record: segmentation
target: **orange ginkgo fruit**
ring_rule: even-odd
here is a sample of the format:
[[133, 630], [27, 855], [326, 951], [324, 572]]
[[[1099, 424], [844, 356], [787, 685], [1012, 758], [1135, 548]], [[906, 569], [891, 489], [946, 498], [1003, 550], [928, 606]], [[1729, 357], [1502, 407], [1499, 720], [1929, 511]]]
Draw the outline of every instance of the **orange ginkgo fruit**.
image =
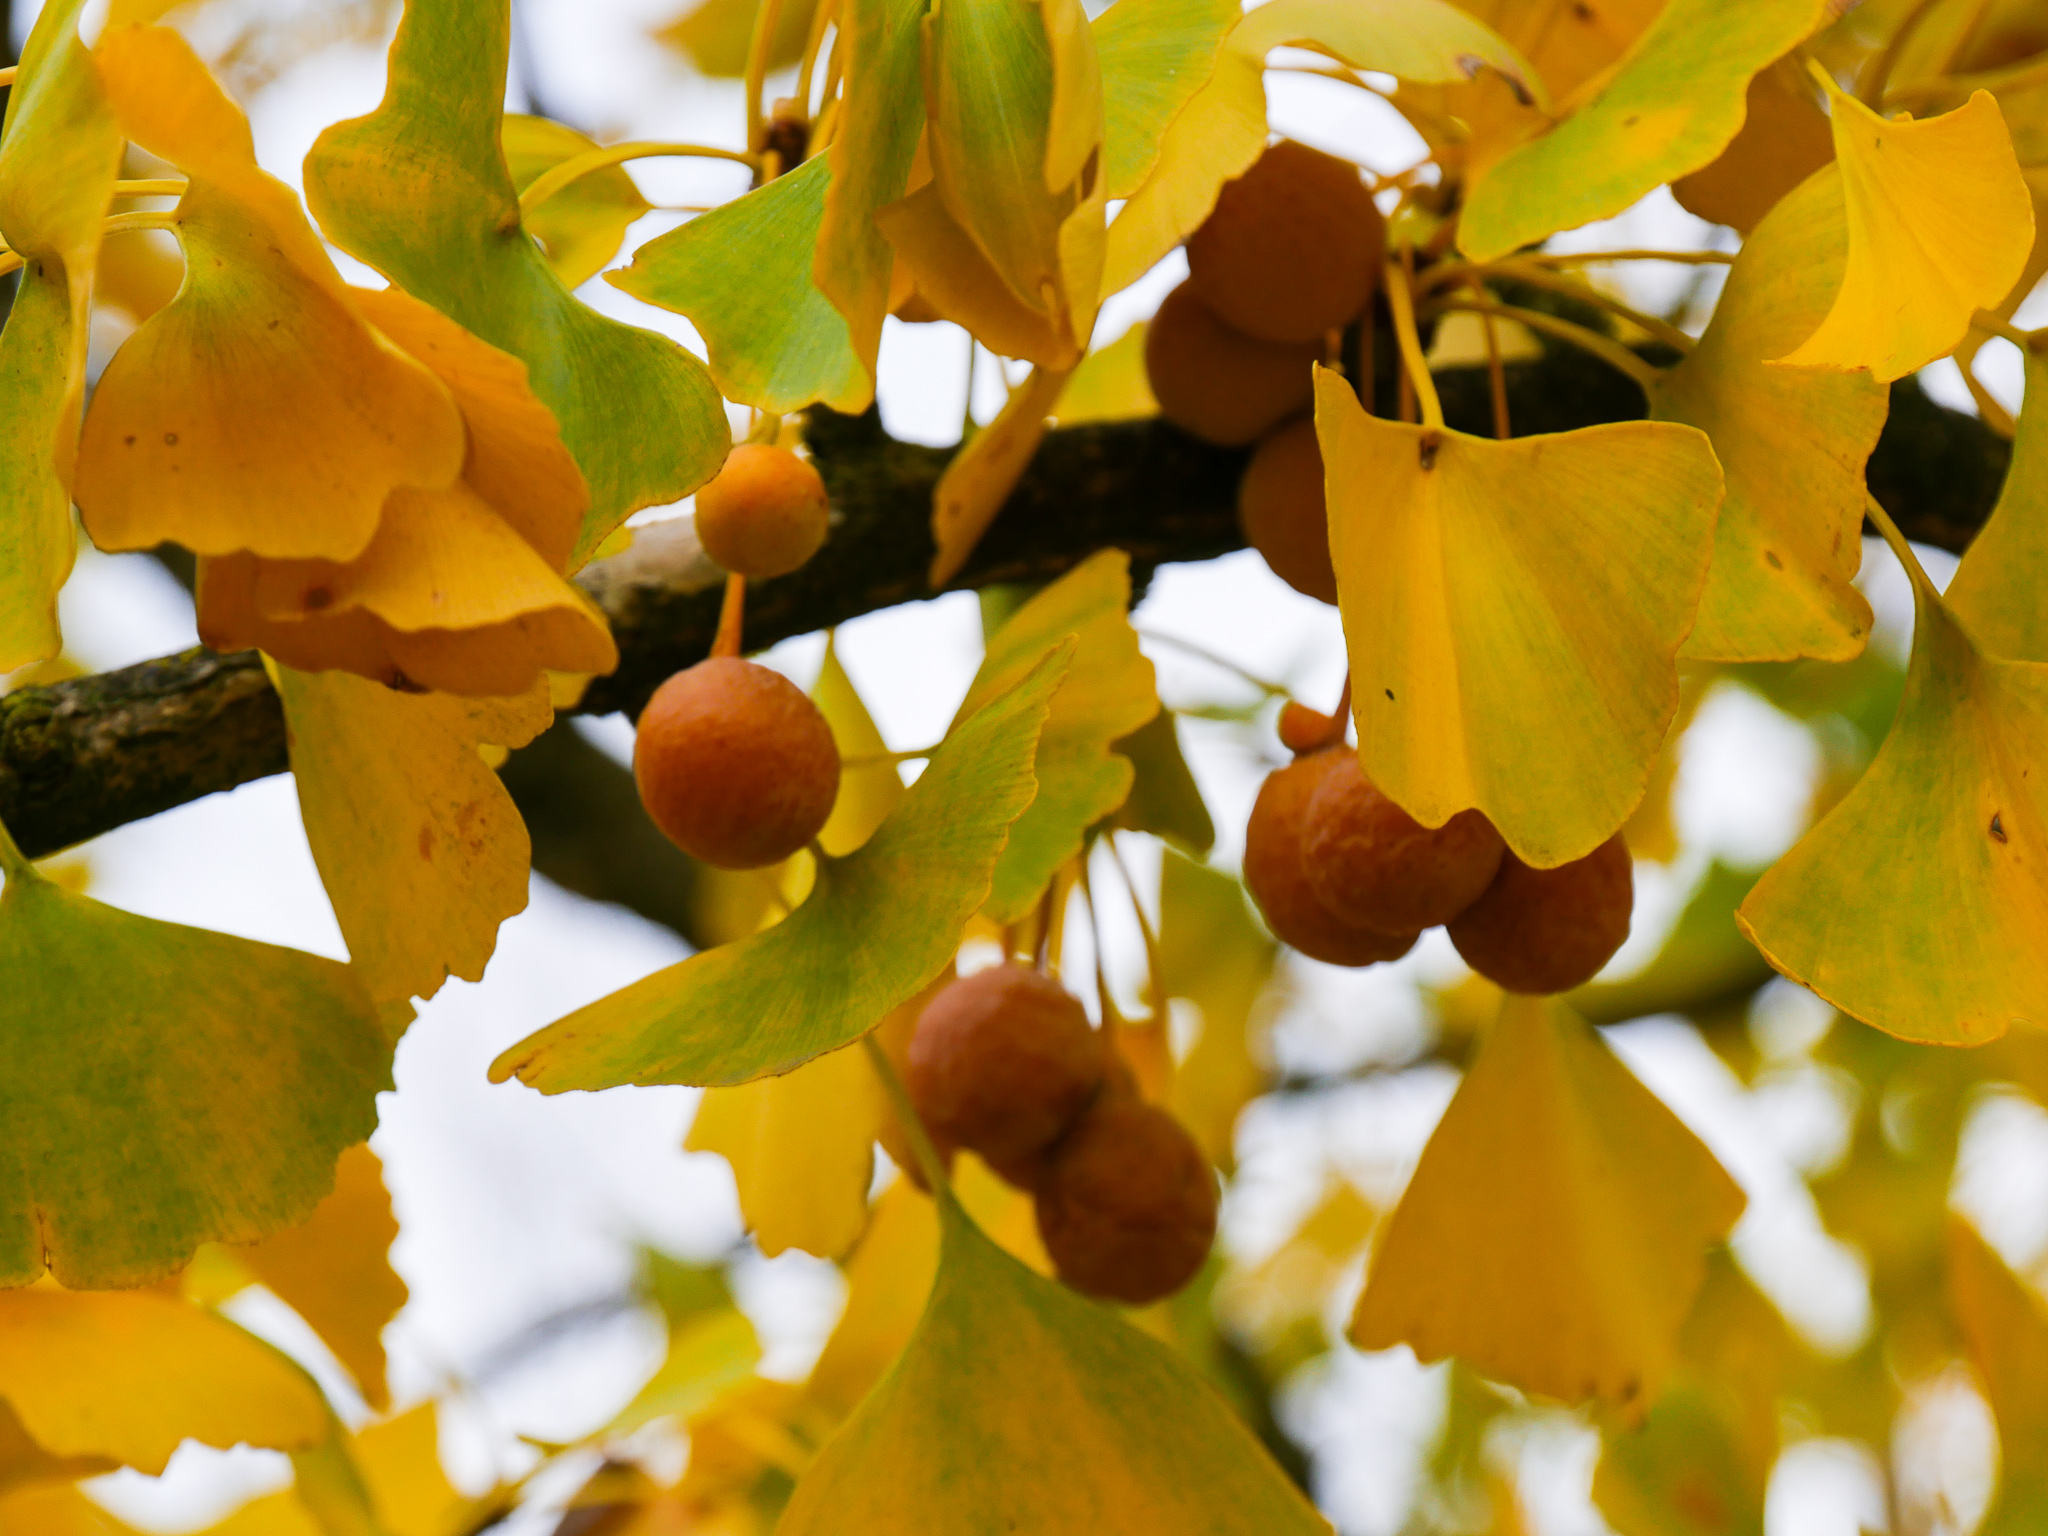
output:
[[1245, 884], [1275, 936], [1304, 954], [1327, 963], [1355, 967], [1400, 958], [1414, 945], [1418, 931], [1391, 933], [1352, 923], [1335, 913], [1318, 897], [1303, 866], [1303, 821], [1309, 801], [1323, 780], [1350, 751], [1340, 746], [1306, 755], [1270, 774], [1259, 792], [1247, 825], [1243, 870]]
[[1632, 860], [1619, 832], [1585, 857], [1551, 869], [1534, 869], [1508, 852], [1487, 891], [1447, 926], [1457, 951], [1474, 969], [1509, 992], [1540, 995], [1562, 993], [1589, 981], [1628, 938], [1633, 902]]
[[1248, 445], [1289, 416], [1308, 410], [1313, 395], [1313, 365], [1321, 356], [1319, 343], [1275, 342], [1248, 336], [1220, 320], [1196, 293], [1192, 283], [1185, 282], [1169, 293], [1146, 328], [1144, 343], [1147, 380], [1165, 418], [1195, 436], [1223, 446]]
[[1269, 567], [1295, 590], [1334, 606], [1338, 601], [1337, 583], [1331, 559], [1324, 482], [1324, 467], [1313, 419], [1304, 416], [1261, 441], [1239, 485], [1237, 502], [1239, 523], [1248, 543], [1262, 555]]
[[786, 448], [762, 442], [736, 446], [717, 475], [696, 493], [695, 528], [705, 552], [723, 569], [751, 580], [765, 580], [790, 573], [805, 564], [823, 544], [829, 530], [829, 499], [823, 480], [811, 464]]
[[1303, 867], [1313, 891], [1331, 911], [1347, 921], [1392, 932], [1414, 931], [1452, 921], [1488, 890], [1500, 866], [1505, 844], [1481, 811], [1467, 809], [1437, 828], [1425, 828], [1365, 777], [1355, 752], [1338, 751], [1303, 811]]

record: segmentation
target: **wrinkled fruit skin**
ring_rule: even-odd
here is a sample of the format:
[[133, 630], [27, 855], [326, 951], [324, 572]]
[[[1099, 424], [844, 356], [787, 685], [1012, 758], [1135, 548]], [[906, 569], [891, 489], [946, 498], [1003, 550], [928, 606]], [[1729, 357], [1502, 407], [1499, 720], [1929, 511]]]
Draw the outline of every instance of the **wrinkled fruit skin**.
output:
[[1145, 330], [1145, 359], [1148, 381], [1166, 419], [1195, 436], [1224, 447], [1250, 444], [1278, 423], [1311, 407], [1314, 364], [1321, 355], [1320, 344], [1276, 343], [1247, 336], [1223, 323], [1184, 282], [1167, 296]]
[[1298, 592], [1334, 606], [1338, 600], [1337, 584], [1330, 553], [1323, 466], [1313, 419], [1303, 418], [1281, 428], [1260, 442], [1240, 482], [1237, 503], [1239, 522], [1248, 543], [1260, 553], [1274, 573]]
[[1476, 971], [1511, 992], [1540, 995], [1565, 992], [1592, 979], [1628, 937], [1633, 901], [1632, 861], [1620, 833], [1584, 858], [1550, 870], [1534, 869], [1506, 853], [1494, 882], [1483, 896], [1447, 927], [1457, 951]]
[[774, 670], [737, 658], [711, 658], [671, 677], [657, 689], [639, 720], [633, 768], [643, 803], [658, 827], [685, 852], [717, 868], [736, 870], [773, 866], [807, 845], [828, 819], [839, 787], [840, 760], [830, 729], [819, 710], [802, 691]]
[[1477, 901], [1495, 880], [1505, 849], [1500, 836], [1479, 810], [1464, 810], [1437, 829], [1426, 829], [1370, 782], [1353, 752], [1341, 752], [1306, 805], [1303, 824], [1303, 866], [1311, 887], [1326, 906], [1346, 921], [1387, 931], [1410, 931], [1448, 923]]
[[1341, 746], [1306, 755], [1270, 774], [1261, 789], [1248, 822], [1243, 867], [1245, 883], [1275, 936], [1309, 957], [1332, 964], [1355, 967], [1399, 958], [1413, 946], [1419, 932], [1389, 933], [1346, 922], [1323, 903], [1310, 885], [1303, 863], [1303, 824], [1308, 802], [1324, 778], [1350, 750]]
[[1274, 341], [1314, 342], [1360, 315], [1371, 295], [1384, 254], [1385, 224], [1354, 166], [1301, 144], [1285, 140], [1270, 146], [1245, 175], [1224, 185], [1210, 218], [1186, 241], [1191, 285], [1216, 316], [1245, 334]]
[[936, 995], [920, 1016], [908, 1050], [906, 1084], [920, 1118], [938, 1141], [973, 1150], [1015, 1182], [1027, 1182], [1035, 1159], [1076, 1121], [1103, 1084], [1103, 1049], [1079, 1000], [1051, 978], [1027, 966], [1009, 962], [955, 980]]
[[786, 448], [753, 443], [735, 446], [717, 475], [696, 493], [695, 528], [703, 549], [721, 568], [751, 580], [766, 580], [797, 570], [821, 547], [829, 530], [829, 499], [821, 477], [810, 464]]
[[1196, 1143], [1168, 1112], [1125, 1093], [1103, 1093], [1052, 1152], [1037, 1188], [1036, 1210], [1039, 1233], [1062, 1281], [1085, 1294], [1135, 1305], [1149, 1304], [1177, 1292], [1201, 1269], [1214, 1239], [1218, 1201], [1215, 1176]]

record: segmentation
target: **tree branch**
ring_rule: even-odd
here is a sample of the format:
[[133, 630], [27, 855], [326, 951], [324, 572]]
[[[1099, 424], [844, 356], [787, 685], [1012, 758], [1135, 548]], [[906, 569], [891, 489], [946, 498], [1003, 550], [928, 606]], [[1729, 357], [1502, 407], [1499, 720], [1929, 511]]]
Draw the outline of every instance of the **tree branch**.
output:
[[[288, 768], [281, 711], [253, 652], [222, 657], [201, 648], [120, 670], [0, 696], [0, 814], [28, 854], [37, 858], [140, 818]], [[1242, 546], [1233, 504], [1246, 454], [1201, 444], [1158, 420], [1053, 431], [955, 587], [1049, 580], [1105, 546], [1126, 548], [1141, 583], [1159, 564], [1208, 559]], [[802, 571], [749, 589], [745, 643], [751, 650], [929, 594], [931, 490], [951, 453], [890, 439], [874, 414], [851, 417], [812, 411], [807, 441], [832, 494], [836, 522], [826, 549]], [[635, 715], [662, 679], [706, 656], [717, 621], [720, 576], [696, 548], [687, 520], [645, 529], [632, 549], [591, 567], [578, 579], [610, 617], [623, 659], [615, 675], [593, 680], [579, 709]], [[1892, 418], [1869, 466], [1870, 488], [1912, 538], [1960, 552], [1991, 510], [2011, 448], [1975, 418], [1934, 404], [1910, 378], [1894, 386]], [[1518, 432], [1556, 431], [1642, 415], [1637, 386], [1598, 361], [1564, 349], [1509, 369], [1511, 415]], [[1485, 370], [1452, 368], [1438, 377], [1448, 421], [1467, 431], [1491, 433]], [[550, 810], [535, 778], [521, 799], [541, 845], [555, 819], [571, 842], [590, 832], [559, 796]], [[681, 913], [687, 870], [641, 871], [635, 883], [661, 911]], [[570, 886], [603, 895], [596, 876]]]

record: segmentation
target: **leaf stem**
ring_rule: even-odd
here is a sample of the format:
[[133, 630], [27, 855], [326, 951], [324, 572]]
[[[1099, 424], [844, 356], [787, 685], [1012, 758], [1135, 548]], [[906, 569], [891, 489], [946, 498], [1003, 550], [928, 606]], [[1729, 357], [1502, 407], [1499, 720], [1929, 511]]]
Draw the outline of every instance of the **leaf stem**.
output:
[[2029, 351], [2035, 343], [2035, 336], [2018, 328], [2003, 318], [1988, 311], [1980, 310], [1973, 315], [1971, 322], [1972, 327], [2009, 342], [2018, 347], [2024, 352]]
[[1875, 497], [1866, 494], [1866, 514], [1875, 526], [1916, 587], [1932, 592], [1933, 585], [1905, 536]]
[[1502, 275], [1526, 282], [1535, 287], [1578, 299], [1606, 310], [1683, 353], [1696, 347], [1696, 339], [1666, 321], [1641, 311], [1579, 279], [1550, 272], [1510, 260], [1498, 264], [1496, 270]]
[[1868, 77], [1859, 84], [1858, 97], [1874, 110], [1881, 108], [1889, 79], [1905, 47], [1926, 17], [1940, 4], [1943, 0], [1919, 0], [1900, 23], [1873, 63]]
[[175, 232], [180, 222], [174, 210], [137, 210], [107, 217], [103, 222], [101, 232], [103, 238], [116, 234], [144, 230], [161, 230]]
[[589, 174], [636, 159], [675, 156], [723, 159], [754, 167], [759, 165], [759, 154], [685, 142], [657, 141], [629, 141], [597, 148], [562, 161], [534, 180], [520, 196], [518, 207], [522, 218], [571, 184]]
[[155, 178], [149, 179], [116, 180], [111, 195], [118, 197], [162, 196], [182, 196], [188, 188], [188, 182], [183, 178]]
[[0, 819], [0, 873], [10, 883], [17, 879], [36, 879], [36, 872], [31, 862], [19, 849], [4, 821]]
[[796, 98], [800, 110], [808, 118], [811, 113], [811, 100], [816, 69], [827, 27], [837, 19], [840, 0], [822, 0], [815, 8], [800, 65]]
[[1531, 328], [1558, 337], [1600, 358], [1630, 377], [1647, 391], [1659, 381], [1660, 371], [1611, 338], [1564, 319], [1517, 306], [1451, 297], [1441, 303], [1444, 309], [1465, 309], [1480, 313], [1491, 312], [1502, 317], [1514, 319]]
[[[1490, 313], [1482, 313], [1482, 321], [1487, 349], [1489, 384], [1494, 429], [1497, 440], [1505, 441], [1512, 436], [1511, 422], [1503, 361], [1496, 317]], [[1487, 296], [1481, 280], [1475, 274], [1470, 277], [1469, 285], [1475, 298], [1484, 301]]]
[[765, 77], [768, 71], [768, 60], [780, 22], [783, 0], [760, 0], [750, 38], [745, 71], [745, 93], [747, 120], [747, 141], [749, 150], [757, 154], [765, 147], [767, 127], [763, 99]]
[[734, 571], [727, 576], [718, 625], [710, 653], [710, 657], [738, 657], [741, 653], [746, 578]]
[[1122, 854], [1113, 829], [1103, 837], [1127, 893], [1142, 936], [1146, 957], [1150, 1002], [1156, 1016], [1163, 1017], [1165, 1006], [1159, 935], [1141, 900], [1133, 875]]
[[1134, 628], [1139, 637], [1174, 648], [1238, 677], [1269, 697], [1291, 697], [1290, 689], [1262, 678], [1198, 643], [1165, 633], [1144, 628]]
[[1440, 430], [1445, 426], [1441, 402], [1420, 347], [1409, 276], [1401, 263], [1389, 259], [1384, 266], [1386, 289], [1398, 346], [1406, 374], [1412, 380], [1425, 426]]
[[25, 264], [26, 258], [19, 253], [8, 249], [0, 249], [0, 277], [19, 269]]
[[862, 1037], [862, 1044], [905, 1133], [921, 1171], [935, 1197], [950, 1200], [953, 1196], [948, 1174], [897, 1072], [874, 1034], [870, 1032]]

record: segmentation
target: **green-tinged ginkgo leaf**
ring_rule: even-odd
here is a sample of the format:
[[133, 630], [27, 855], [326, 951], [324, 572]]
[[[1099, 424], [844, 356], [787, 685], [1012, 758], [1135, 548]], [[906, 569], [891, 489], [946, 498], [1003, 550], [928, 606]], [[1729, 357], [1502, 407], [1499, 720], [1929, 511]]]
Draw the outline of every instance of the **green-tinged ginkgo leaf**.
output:
[[55, 599], [71, 568], [74, 550], [69, 491], [84, 387], [90, 310], [101, 228], [123, 147], [93, 65], [76, 32], [83, 0], [45, 6], [24, 46], [0, 136], [0, 236], [24, 261], [0, 339], [0, 672], [55, 655], [61, 645]]
[[1820, 174], [1783, 200], [1746, 241], [1699, 345], [1650, 390], [1651, 416], [1695, 426], [1708, 434], [1727, 480], [1710, 573], [1693, 631], [1680, 653], [1687, 658], [1725, 661], [1846, 660], [1863, 650], [1872, 620], [1868, 603], [1851, 582], [1860, 564], [1865, 463], [1886, 421], [1889, 393], [1869, 373], [1795, 373], [1766, 363], [1807, 334], [1831, 302], [1843, 264], [1846, 239], [1839, 178]]
[[1143, 356], [1146, 322], [1137, 322], [1114, 341], [1093, 350], [1067, 378], [1051, 412], [1056, 422], [1063, 426], [1142, 419], [1158, 415], [1159, 407], [1147, 375]]
[[690, 1418], [751, 1375], [762, 1354], [752, 1325], [738, 1307], [718, 1270], [681, 1265], [660, 1255], [651, 1255], [657, 1274], [656, 1289], [669, 1328], [667, 1349], [662, 1363], [607, 1428], [612, 1433], [627, 1433], [661, 1417]]
[[1820, 106], [1818, 89], [1793, 54], [1757, 74], [1749, 84], [1742, 128], [1713, 162], [1671, 184], [1673, 196], [1687, 211], [1711, 222], [1727, 224], [1747, 236], [1777, 203], [1834, 158], [1831, 122]]
[[722, 1154], [732, 1166], [743, 1219], [762, 1251], [771, 1256], [795, 1247], [822, 1257], [839, 1258], [852, 1248], [866, 1221], [873, 1167], [872, 1150], [883, 1116], [872, 1069], [862, 1051], [849, 1047], [819, 1057], [788, 1073], [705, 1092], [685, 1143], [685, 1150]]
[[806, 1061], [853, 1042], [951, 962], [966, 922], [988, 897], [991, 877], [1012, 825], [1036, 791], [1031, 765], [1053, 693], [1066, 675], [1074, 650], [1071, 642], [1038, 658], [1026, 677], [950, 734], [889, 820], [855, 855], [824, 861], [811, 897], [789, 918], [758, 935], [699, 954], [602, 999], [518, 1043], [492, 1063], [494, 1082], [516, 1076], [544, 1092], [656, 1083], [728, 1085], [792, 1070]]
[[1198, 857], [1208, 854], [1215, 841], [1215, 824], [1183, 753], [1175, 714], [1164, 708], [1136, 731], [1112, 744], [1115, 752], [1131, 760], [1135, 774], [1129, 795], [1115, 814], [1116, 827], [1155, 835]]
[[785, 1536], [856, 1530], [876, 1536], [943, 1531], [961, 1536], [1101, 1530], [1140, 1536], [1286, 1536], [1330, 1529], [1211, 1387], [1176, 1352], [1006, 1255], [948, 1197], [940, 1204], [941, 1258], [925, 1311], [900, 1358], [801, 1478], [777, 1529]]
[[813, 282], [813, 254], [832, 174], [830, 158], [820, 155], [791, 172], [638, 248], [631, 265], [606, 279], [632, 296], [688, 317], [706, 341], [712, 378], [726, 398], [779, 415], [821, 402], [845, 413], [864, 410], [873, 397], [873, 381], [853, 347], [846, 320]]
[[955, 720], [965, 721], [1015, 688], [1036, 667], [1046, 648], [1070, 636], [1076, 641], [1073, 666], [1056, 694], [1039, 740], [1034, 771], [1039, 786], [1035, 799], [1016, 821], [996, 869], [985, 912], [997, 924], [1017, 921], [1034, 905], [1057, 869], [1080, 852], [1086, 830], [1122, 804], [1132, 785], [1133, 766], [1111, 746], [1159, 713], [1153, 665], [1141, 652], [1129, 619], [1129, 557], [1123, 550], [1102, 550], [1030, 599], [998, 629]]
[[1151, 170], [1110, 225], [1106, 240], [1101, 289], [1106, 296], [1129, 286], [1162, 259], [1208, 216], [1224, 183], [1242, 174], [1265, 150], [1267, 131], [1263, 60], [1238, 49], [1228, 40], [1216, 55], [1212, 73], [1167, 126]]
[[1491, 70], [1506, 82], [1518, 99], [1541, 107], [1547, 105], [1546, 84], [1521, 52], [1468, 9], [1442, 0], [1377, 0], [1370, 6], [1351, 5], [1344, 0], [1273, 0], [1252, 10], [1231, 38], [1231, 46], [1261, 60], [1272, 47], [1290, 44], [1314, 45], [1356, 69], [1381, 72], [1418, 85], [1471, 81], [1483, 70]]
[[1475, 260], [1490, 261], [1555, 232], [1619, 213], [1658, 186], [1710, 163], [1729, 143], [1743, 123], [1750, 79], [1821, 25], [1831, 0], [1755, 0], [1732, 9], [1722, 0], [1671, 0], [1593, 94], [1548, 131], [1511, 149], [1468, 183], [1458, 228], [1458, 245]]
[[472, 981], [481, 978], [501, 921], [525, 908], [531, 844], [510, 796], [481, 755], [480, 746], [520, 747], [546, 727], [552, 716], [544, 686], [516, 699], [464, 699], [446, 695], [403, 693], [343, 671], [307, 674], [278, 666], [271, 671], [282, 700], [305, 832], [358, 975], [378, 1001], [433, 996], [450, 974]]
[[680, 500], [716, 471], [731, 441], [723, 410], [702, 364], [666, 338], [604, 318], [576, 301], [532, 241], [507, 238], [519, 225], [518, 200], [499, 139], [509, 42], [508, 3], [409, 0], [389, 55], [387, 93], [375, 113], [328, 127], [306, 159], [306, 197], [328, 238], [473, 333], [527, 363], [533, 390], [559, 420], [562, 436], [588, 482], [591, 498], [571, 563], [578, 565], [636, 508]]
[[[2017, 1019], [2048, 1024], [2048, 954], [2039, 941], [2048, 924], [2048, 784], [2030, 775], [2048, 754], [2048, 664], [2000, 660], [1984, 651], [1907, 555], [1916, 613], [1912, 656], [1896, 719], [1864, 776], [1834, 808], [1762, 877], [1738, 913], [1739, 923], [1773, 966], [1857, 1018], [1902, 1038], [1942, 1044], [1976, 1044], [2002, 1035]], [[1916, 913], [1911, 924], [1885, 920], [1902, 910]]]
[[1167, 849], [1162, 864], [1156, 989], [1162, 997], [1186, 999], [1200, 1011], [1200, 1032], [1175, 1070], [1167, 1101], [1213, 1162], [1227, 1171], [1234, 1165], [1234, 1131], [1240, 1112], [1263, 1087], [1264, 1073], [1254, 1053], [1255, 1010], [1270, 983], [1279, 948], [1253, 918], [1240, 881]]
[[[942, 587], [958, 574], [1021, 477], [1050, 426], [1050, 416], [1066, 380], [1066, 374], [1039, 365], [1011, 393], [1001, 412], [950, 459], [934, 491], [931, 527], [935, 552], [928, 574], [933, 587]], [[924, 208], [937, 208], [936, 197], [922, 201]], [[922, 196], [899, 206], [899, 210], [920, 202]]]
[[1600, 1399], [1637, 1414], [1654, 1401], [1678, 1354], [1679, 1332], [1705, 1273], [1708, 1248], [1730, 1230], [1745, 1203], [1738, 1188], [1702, 1144], [1566, 1006], [1552, 999], [1509, 996], [1427, 1146], [1378, 1247], [1349, 1335], [1361, 1349], [1384, 1349], [1406, 1342], [1424, 1362], [1455, 1355], [1482, 1373], [1527, 1391], [1572, 1402]]
[[2041, 1530], [2048, 1521], [2048, 1307], [1960, 1217], [1950, 1217], [1948, 1253], [1948, 1289], [1955, 1322], [1997, 1426], [2000, 1452], [1997, 1495], [1978, 1529], [1988, 1536], [2016, 1536]]
[[1832, 306], [1815, 331], [1778, 361], [1795, 366], [1867, 370], [1888, 383], [1951, 351], [1964, 338], [1975, 310], [1998, 307], [2019, 278], [2034, 243], [2033, 205], [1996, 100], [1981, 90], [1955, 112], [1917, 122], [1904, 114], [1888, 121], [1844, 93], [1819, 71], [1830, 98], [1837, 171], [1843, 182], [1848, 228], [1847, 264]]
[[19, 858], [0, 828], [0, 976], [0, 1039], [9, 1068], [0, 1082], [0, 1284], [24, 1285], [48, 1269], [66, 1286], [103, 1287], [140, 1285], [178, 1268], [202, 1241], [251, 1241], [307, 1218], [332, 1187], [336, 1158], [375, 1128], [375, 1093], [390, 1086], [391, 1050], [370, 1000], [346, 967], [325, 958], [125, 913], [60, 888]]
[[407, 1300], [407, 1288], [392, 1269], [387, 1253], [398, 1232], [378, 1157], [364, 1144], [344, 1152], [336, 1168], [334, 1190], [303, 1224], [278, 1232], [258, 1243], [231, 1251], [233, 1260], [301, 1316], [349, 1372], [373, 1410], [389, 1407], [382, 1331]]
[[[523, 217], [524, 227], [539, 243], [564, 286], [572, 290], [601, 270], [617, 253], [631, 224], [652, 209], [625, 168], [613, 165], [587, 174], [557, 191]], [[572, 128], [546, 118], [506, 112], [501, 123], [501, 143], [514, 188], [522, 194], [533, 181], [552, 167], [599, 148], [595, 141]]]
[[1103, 173], [1109, 198], [1128, 198], [1141, 186], [1157, 162], [1163, 136], [1189, 101], [1213, 75], [1223, 38], [1243, 12], [1233, 0], [1117, 0], [1092, 23], [1104, 99]]
[[922, 23], [929, 0], [842, 0], [839, 46], [845, 58], [841, 113], [828, 153], [831, 170], [813, 258], [812, 281], [844, 318], [855, 354], [871, 377], [874, 373], [895, 261], [891, 243], [875, 220], [878, 211], [904, 197], [924, 122]]
[[270, 557], [352, 559], [369, 544], [393, 489], [446, 487], [460, 471], [465, 441], [460, 416], [441, 382], [365, 322], [289, 188], [257, 168], [249, 124], [179, 34], [160, 28], [120, 28], [103, 35], [95, 57], [124, 133], [186, 172], [189, 183], [173, 217], [187, 258], [185, 283], [171, 303], [144, 322], [106, 366], [85, 418], [74, 492], [88, 530], [103, 548], [133, 550], [171, 539], [203, 555], [247, 550]]
[[220, 1448], [244, 1444], [287, 1450], [309, 1449], [327, 1434], [327, 1409], [311, 1379], [277, 1351], [210, 1311], [153, 1292], [75, 1293], [38, 1287], [0, 1294], [0, 1392], [38, 1445], [59, 1456], [102, 1456], [151, 1475], [161, 1474], [173, 1450], [187, 1438]]
[[916, 1326], [938, 1267], [939, 1232], [934, 1203], [907, 1179], [899, 1177], [876, 1201], [869, 1224], [846, 1265], [847, 1304], [820, 1354], [806, 1386], [807, 1392], [838, 1418], [851, 1412], [898, 1356]]
[[1680, 697], [1674, 656], [1691, 626], [1708, 567], [1723, 478], [1704, 433], [1672, 423], [1626, 423], [1500, 442], [1367, 416], [1341, 375], [1318, 369], [1317, 415], [1361, 761], [1370, 779], [1426, 826], [1439, 826], [1466, 807], [1480, 808], [1524, 861], [1546, 868], [1586, 855], [1620, 827], [1640, 799]]
[[2010, 660], [2048, 662], [2048, 614], [2041, 603], [2038, 575], [2048, 564], [2048, 358], [2031, 350], [2026, 356], [2026, 392], [2014, 439], [2012, 459], [1998, 504], [1971, 542], [1943, 597], [1946, 603], [1964, 621], [1987, 653]]

